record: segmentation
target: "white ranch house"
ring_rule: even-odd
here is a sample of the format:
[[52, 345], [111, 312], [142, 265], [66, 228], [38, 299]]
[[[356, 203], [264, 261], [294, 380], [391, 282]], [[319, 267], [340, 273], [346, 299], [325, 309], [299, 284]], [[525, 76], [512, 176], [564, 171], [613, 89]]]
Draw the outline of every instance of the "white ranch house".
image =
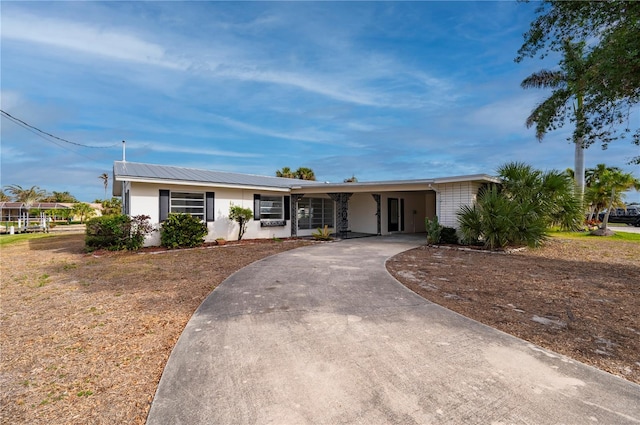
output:
[[[283, 238], [295, 236], [309, 236], [313, 231], [326, 225], [341, 237], [366, 234], [383, 235], [394, 233], [416, 233], [425, 232], [424, 218], [437, 216], [443, 226], [458, 227], [457, 212], [461, 206], [473, 204], [479, 189], [484, 184], [498, 182], [497, 178], [483, 174], [426, 179], [344, 183], [333, 183], [225, 172], [120, 161], [115, 161], [113, 173], [113, 196], [122, 196], [124, 212], [130, 215], [148, 215], [152, 224], [159, 224], [172, 212], [184, 212], [197, 216], [207, 223], [209, 231], [205, 241], [210, 242], [218, 238], [237, 239], [238, 225], [227, 218], [231, 204], [254, 210], [254, 219], [248, 223], [245, 238]], [[159, 232], [155, 232], [146, 240], [146, 245], [160, 245]]]

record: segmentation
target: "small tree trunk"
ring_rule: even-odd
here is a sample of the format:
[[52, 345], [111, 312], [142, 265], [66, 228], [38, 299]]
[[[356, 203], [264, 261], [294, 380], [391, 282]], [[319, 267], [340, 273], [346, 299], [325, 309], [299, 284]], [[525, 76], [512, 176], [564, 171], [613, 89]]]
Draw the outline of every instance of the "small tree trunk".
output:
[[607, 209], [607, 211], [603, 219], [602, 226], [601, 224], [601, 229], [602, 229], [606, 230], [607, 228], [608, 221], [610, 214], [611, 208], [612, 208], [615, 195], [615, 188], [612, 188], [612, 190], [609, 205]]
[[584, 197], [585, 181], [585, 160], [583, 143], [583, 139], [581, 136], [575, 144], [574, 165], [575, 172], [574, 175], [574, 179], [578, 192], [579, 197], [582, 203]]

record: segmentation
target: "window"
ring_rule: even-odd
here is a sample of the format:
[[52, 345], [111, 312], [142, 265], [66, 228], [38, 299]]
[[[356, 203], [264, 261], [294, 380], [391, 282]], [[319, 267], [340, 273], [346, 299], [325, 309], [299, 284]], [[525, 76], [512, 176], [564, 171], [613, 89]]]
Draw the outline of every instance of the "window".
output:
[[172, 192], [170, 194], [170, 213], [187, 213], [204, 221], [205, 203], [205, 193], [181, 192]]
[[260, 219], [263, 220], [284, 220], [284, 204], [282, 196], [271, 196], [261, 195], [259, 203]]
[[303, 198], [298, 201], [297, 213], [298, 223], [298, 229], [313, 229], [322, 228], [326, 225], [330, 227], [334, 227], [334, 203], [332, 200], [323, 198]]

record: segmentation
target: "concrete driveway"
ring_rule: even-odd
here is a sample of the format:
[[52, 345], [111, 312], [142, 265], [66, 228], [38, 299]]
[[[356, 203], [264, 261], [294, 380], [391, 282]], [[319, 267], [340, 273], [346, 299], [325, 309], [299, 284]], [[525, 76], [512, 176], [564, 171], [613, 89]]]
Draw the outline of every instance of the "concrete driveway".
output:
[[640, 387], [616, 377], [490, 328], [422, 299], [395, 281], [386, 271], [384, 263], [387, 258], [422, 243], [421, 237], [393, 236], [349, 240], [311, 246], [283, 253], [250, 265], [230, 277], [211, 294], [190, 320], [168, 361], [148, 417], [148, 424], [471, 424], [640, 424]]

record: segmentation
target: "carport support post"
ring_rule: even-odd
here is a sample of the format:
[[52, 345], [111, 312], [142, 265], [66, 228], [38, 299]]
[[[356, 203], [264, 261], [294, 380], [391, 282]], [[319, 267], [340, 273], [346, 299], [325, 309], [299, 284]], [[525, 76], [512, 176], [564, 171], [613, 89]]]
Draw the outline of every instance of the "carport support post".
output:
[[372, 194], [372, 196], [376, 202], [377, 206], [376, 210], [377, 222], [377, 236], [381, 235], [381, 195], [379, 194]]
[[290, 218], [291, 222], [290, 221], [291, 230], [290, 228], [291, 237], [297, 237], [297, 206], [298, 202], [305, 194], [291, 194], [290, 210], [291, 210]]
[[337, 215], [336, 232], [339, 237], [344, 238], [347, 236], [348, 226], [348, 201], [352, 194], [353, 193], [328, 193], [328, 195], [337, 205]]

